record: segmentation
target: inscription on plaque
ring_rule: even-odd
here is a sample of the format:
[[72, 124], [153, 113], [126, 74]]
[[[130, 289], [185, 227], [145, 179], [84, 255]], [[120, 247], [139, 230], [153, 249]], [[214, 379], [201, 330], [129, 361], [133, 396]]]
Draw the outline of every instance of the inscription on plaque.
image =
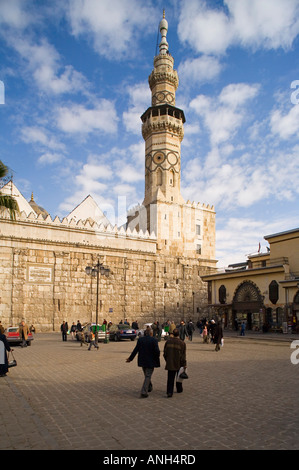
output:
[[27, 281], [29, 282], [41, 284], [48, 284], [53, 282], [53, 267], [51, 266], [37, 265], [29, 265], [27, 268]]

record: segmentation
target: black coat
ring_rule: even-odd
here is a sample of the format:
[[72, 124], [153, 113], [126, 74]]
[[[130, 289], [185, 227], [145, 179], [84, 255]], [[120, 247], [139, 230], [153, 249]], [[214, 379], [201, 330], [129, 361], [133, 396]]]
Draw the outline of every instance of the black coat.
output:
[[8, 359], [6, 351], [10, 351], [11, 349], [5, 335], [1, 334], [0, 335], [0, 342], [1, 340], [4, 344], [4, 356], [5, 364], [0, 364], [0, 374], [4, 374], [8, 372]]
[[186, 336], [188, 337], [188, 334], [187, 329], [185, 324], [180, 324], [178, 328], [179, 332], [179, 338], [184, 341]]
[[218, 324], [215, 329], [214, 336], [214, 344], [220, 344], [223, 337], [223, 330], [221, 325], [219, 324]]
[[160, 367], [160, 351], [157, 339], [151, 336], [144, 336], [139, 338], [135, 347], [129, 358], [130, 361], [132, 361], [138, 352], [138, 367], [153, 368]]

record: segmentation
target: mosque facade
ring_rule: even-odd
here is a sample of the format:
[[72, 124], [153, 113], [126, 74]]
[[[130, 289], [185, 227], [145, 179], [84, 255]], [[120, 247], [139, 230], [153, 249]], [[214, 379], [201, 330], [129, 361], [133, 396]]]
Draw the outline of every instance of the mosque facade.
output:
[[[105, 319], [114, 323], [127, 318], [131, 322], [136, 319], [140, 324], [147, 322], [196, 318], [204, 315], [208, 300], [207, 283], [201, 278], [213, 272], [216, 266], [215, 253], [215, 211], [213, 206], [184, 200], [180, 192], [181, 174], [181, 144], [184, 134], [184, 111], [176, 107], [175, 95], [179, 82], [173, 59], [168, 50], [167, 37], [168, 24], [164, 16], [160, 24], [161, 41], [158, 54], [154, 59], [154, 67], [149, 77], [149, 84], [152, 95], [151, 106], [141, 115], [142, 133], [145, 143], [145, 188], [144, 201], [128, 213], [127, 224], [121, 227], [112, 226], [92, 197], [88, 196], [62, 220], [57, 217], [53, 218], [41, 207], [35, 203], [33, 194], [29, 203], [11, 181], [0, 190], [16, 197], [20, 210], [15, 220], [11, 220], [7, 212], [0, 213], [0, 318], [4, 326], [15, 325], [23, 319], [29, 324], [34, 324], [38, 331], [58, 331], [63, 320], [69, 323], [94, 321], [97, 309], [99, 324]], [[99, 262], [109, 270], [109, 276], [99, 276], [99, 281], [86, 273], [86, 266], [94, 267]]]

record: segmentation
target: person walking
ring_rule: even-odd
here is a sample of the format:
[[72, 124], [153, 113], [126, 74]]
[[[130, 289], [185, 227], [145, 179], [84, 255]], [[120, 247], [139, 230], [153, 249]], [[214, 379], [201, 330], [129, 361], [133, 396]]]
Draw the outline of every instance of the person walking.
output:
[[67, 338], [68, 326], [67, 322], [63, 321], [62, 325], [61, 323], [61, 327], [60, 330], [61, 328], [62, 337], [62, 341], [67, 341]]
[[28, 336], [30, 332], [28, 325], [24, 322], [26, 321], [22, 321], [19, 327], [19, 333], [20, 337], [22, 340], [21, 347], [27, 347], [27, 342]]
[[85, 344], [85, 334], [83, 330], [82, 331], [78, 331], [78, 335], [80, 343], [80, 347], [84, 346], [82, 345]]
[[214, 334], [214, 344], [216, 345], [215, 347], [215, 351], [219, 351], [220, 350], [220, 346], [223, 338], [223, 332], [221, 320], [217, 323]]
[[157, 336], [158, 328], [156, 320], [151, 326], [151, 328], [153, 331], [153, 337], [156, 337]]
[[76, 339], [76, 332], [77, 328], [75, 322], [73, 322], [71, 327], [70, 330], [71, 336], [73, 341], [74, 340]]
[[175, 321], [171, 321], [171, 322], [169, 326], [169, 335], [172, 336], [173, 336], [173, 332], [176, 327], [175, 323], [173, 322]]
[[192, 341], [194, 330], [195, 332], [195, 327], [191, 319], [190, 319], [187, 325], [187, 332], [189, 340]]
[[13, 351], [10, 347], [5, 335], [4, 334], [0, 334], [0, 377], [5, 377], [8, 371], [8, 361], [7, 352]]
[[157, 339], [153, 337], [153, 329], [149, 329], [145, 330], [145, 334], [139, 338], [135, 347], [131, 354], [127, 359], [126, 362], [132, 362], [137, 353], [138, 355], [138, 366], [142, 368], [144, 375], [144, 381], [141, 390], [140, 398], [148, 398], [148, 393], [152, 391], [153, 387], [151, 380], [154, 369], [160, 367], [160, 351]]
[[246, 327], [244, 320], [241, 325], [241, 330], [240, 334], [241, 336], [245, 336], [245, 325]]
[[89, 350], [91, 350], [91, 347], [94, 346], [98, 351], [99, 347], [97, 343], [96, 345], [96, 342], [95, 335], [91, 330], [89, 334], [89, 339], [90, 343], [88, 349]]
[[203, 343], [208, 343], [209, 339], [208, 332], [208, 327], [206, 323], [203, 328], [202, 335], [203, 339]]
[[211, 342], [214, 342], [214, 336], [215, 332], [216, 324], [214, 319], [213, 319], [209, 322], [208, 327], [208, 329], [210, 337]]
[[159, 343], [161, 341], [162, 331], [162, 327], [158, 321], [157, 322], [157, 339]]
[[[164, 346], [163, 356], [166, 363], [165, 368], [168, 372], [167, 377], [167, 397], [169, 398], [173, 396], [174, 386], [174, 382], [177, 375], [182, 366], [185, 370], [187, 365], [186, 360], [186, 345], [184, 341], [179, 338], [179, 330], [175, 329], [173, 332], [173, 337], [170, 337], [166, 342]], [[176, 383], [177, 392], [179, 393], [183, 391], [182, 384]]]
[[188, 338], [188, 334], [186, 326], [184, 321], [182, 319], [181, 321], [178, 329], [179, 331], [179, 336], [182, 341], [184, 341], [187, 336]]

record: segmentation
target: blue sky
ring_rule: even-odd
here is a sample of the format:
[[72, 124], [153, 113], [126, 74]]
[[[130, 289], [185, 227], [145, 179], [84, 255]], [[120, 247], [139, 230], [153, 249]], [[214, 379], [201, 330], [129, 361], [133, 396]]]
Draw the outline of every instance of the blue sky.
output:
[[142, 202], [144, 193], [144, 142], [142, 138], [140, 117], [151, 103], [148, 81], [156, 51], [158, 27], [164, 7], [169, 27], [167, 38], [180, 81], [175, 104], [186, 113], [185, 135], [182, 145], [182, 172], [181, 191], [185, 200], [214, 205], [216, 210], [216, 256], [220, 266], [246, 260], [246, 255], [257, 251], [259, 243], [266, 251], [265, 235], [298, 227], [299, 177], [299, 0], [159, 0], [146, 2], [139, 0], [0, 0], [0, 77], [3, 95], [0, 88], [0, 159], [12, 169], [15, 184], [28, 200], [33, 190], [36, 202], [48, 210], [52, 217], [66, 215], [90, 193], [103, 209], [115, 208], [116, 223], [121, 222], [121, 209]]

